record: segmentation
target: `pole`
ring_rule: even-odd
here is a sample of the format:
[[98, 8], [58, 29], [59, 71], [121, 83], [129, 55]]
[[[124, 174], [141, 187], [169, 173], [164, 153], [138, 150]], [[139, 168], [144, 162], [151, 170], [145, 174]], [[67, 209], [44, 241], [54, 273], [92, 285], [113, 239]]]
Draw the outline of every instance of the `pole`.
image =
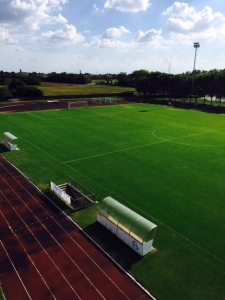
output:
[[200, 46], [199, 42], [195, 42], [194, 45], [195, 50], [194, 63], [192, 75], [192, 83], [191, 88], [190, 103], [191, 101], [191, 100], [193, 92], [194, 85], [195, 73], [196, 58], [197, 56], [197, 50]]

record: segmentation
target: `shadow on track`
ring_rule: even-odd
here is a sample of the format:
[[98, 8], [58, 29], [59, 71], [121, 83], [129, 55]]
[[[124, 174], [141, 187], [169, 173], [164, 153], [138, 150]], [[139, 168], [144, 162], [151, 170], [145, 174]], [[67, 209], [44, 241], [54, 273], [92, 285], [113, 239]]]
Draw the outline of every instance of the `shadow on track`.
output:
[[101, 248], [113, 258], [124, 270], [128, 271], [131, 269], [132, 265], [136, 263], [142, 259], [142, 257], [133, 250], [122, 241], [96, 221], [96, 222], [90, 225], [83, 229], [85, 233], [87, 233], [97, 244], [101, 246]]

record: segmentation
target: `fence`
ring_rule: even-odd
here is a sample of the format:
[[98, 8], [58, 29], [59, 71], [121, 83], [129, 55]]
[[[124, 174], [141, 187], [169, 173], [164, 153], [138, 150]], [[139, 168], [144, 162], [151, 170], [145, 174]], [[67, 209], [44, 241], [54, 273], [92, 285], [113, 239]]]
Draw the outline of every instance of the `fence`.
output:
[[[78, 200], [85, 197], [89, 198], [91, 201], [95, 202], [95, 196], [94, 192], [93, 192], [71, 177], [69, 176], [67, 176], [67, 181], [69, 185], [70, 185], [78, 191], [81, 195], [77, 197], [73, 200]], [[73, 196], [75, 197], [74, 194]]]

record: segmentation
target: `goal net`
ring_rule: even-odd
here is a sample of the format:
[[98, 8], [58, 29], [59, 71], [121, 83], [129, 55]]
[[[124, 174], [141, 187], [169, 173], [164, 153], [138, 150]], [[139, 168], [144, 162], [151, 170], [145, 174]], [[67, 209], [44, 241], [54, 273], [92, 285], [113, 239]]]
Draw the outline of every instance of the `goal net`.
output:
[[88, 105], [87, 101], [75, 101], [73, 102], [68, 102], [68, 107], [69, 109], [72, 108], [85, 107], [89, 106]]
[[114, 104], [118, 103], [118, 100], [113, 98], [105, 97], [104, 99], [104, 103], [107, 104]]
[[98, 105], [102, 104], [102, 99], [97, 98], [93, 98], [92, 101], [93, 104], [97, 104]]

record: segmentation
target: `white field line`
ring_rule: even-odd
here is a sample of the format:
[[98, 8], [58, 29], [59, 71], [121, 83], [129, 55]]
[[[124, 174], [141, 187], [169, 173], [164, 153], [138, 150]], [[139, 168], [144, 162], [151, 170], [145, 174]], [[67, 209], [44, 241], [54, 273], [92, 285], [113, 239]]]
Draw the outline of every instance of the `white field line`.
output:
[[28, 112], [25, 113], [31, 116], [42, 120], [47, 120], [43, 118], [32, 114]]
[[[75, 239], [71, 237], [71, 236], [60, 224], [55, 218], [54, 220], [58, 225], [66, 234], [86, 255], [97, 267], [113, 284], [123, 295], [127, 298], [127, 297], [123, 292], [117, 285], [103, 270], [91, 257], [75, 240]], [[32, 194], [30, 194], [12, 174], [1, 164], [1, 165], [12, 178], [24, 189], [45, 212], [51, 217], [52, 217], [48, 211], [34, 198]], [[12, 189], [11, 186], [10, 188]], [[24, 202], [23, 203], [26, 205]], [[34, 213], [33, 215], [35, 216]]]
[[[13, 234], [16, 238], [26, 254], [36, 270], [44, 283], [52, 295], [55, 300], [56, 298], [52, 292], [50, 288], [46, 282], [38, 269], [24, 247], [18, 237], [13, 229], [11, 229], [11, 230]], [[1, 214], [4, 219], [8, 225], [9, 229], [11, 227], [9, 223], [1, 211], [0, 212]], [[6, 200], [8, 201], [8, 200], [2, 192], [0, 191]], [[13, 206], [14, 212], [15, 210]]]
[[48, 118], [44, 118], [40, 117], [28, 112], [24, 112], [27, 114], [33, 117], [40, 119], [44, 121], [51, 121], [58, 120], [62, 120], [70, 118], [73, 118], [71, 116], [65, 117], [61, 118], [63, 117], [59, 118], [54, 118], [50, 119]]
[[157, 141], [159, 142], [150, 143], [142, 145], [126, 148], [122, 149], [109, 152], [99, 154], [86, 157], [76, 159], [68, 161], [63, 162], [61, 162], [65, 164], [78, 161], [84, 160], [92, 158], [101, 157], [99, 156], [104, 156], [117, 153], [122, 152], [123, 152], [136, 149], [145, 147], [165, 142], [166, 141]]
[[[176, 233], [185, 240], [190, 242], [190, 243], [194, 245], [199, 249], [200, 249], [208, 255], [225, 264], [225, 262], [218, 258], [214, 255], [202, 248], [187, 238], [181, 234], [177, 232], [170, 227], [166, 225], [162, 222], [148, 214], [147, 215], [155, 220], [169, 229], [173, 232]], [[85, 175], [69, 165], [67, 165], [67, 167], [74, 171], [95, 184], [106, 191], [111, 194], [113, 194], [119, 199], [123, 200], [124, 203], [128, 203], [126, 200], [122, 199], [121, 198], [121, 197], [117, 195], [112, 191], [111, 191], [97, 182]], [[19, 138], [21, 138], [44, 153], [51, 157], [57, 161], [63, 164], [66, 164], [50, 154], [46, 152], [42, 149], [38, 147], [32, 143], [21, 137]], [[148, 145], [136, 146], [139, 148], [153, 145], [172, 141], [173, 140], [167, 140], [163, 141], [161, 140], [159, 141], [154, 143], [146, 144]], [[130, 147], [129, 149], [119, 150], [117, 152], [132, 150]], [[137, 209], [141, 212], [145, 214], [147, 213], [142, 211], [139, 208], [135, 207], [135, 209]], [[156, 130], [158, 130], [159, 129], [155, 129], [152, 133]], [[212, 132], [214, 131], [210, 131], [208, 132]], [[130, 202], [129, 205], [131, 205]], [[177, 139], [179, 138], [174, 138]]]
[[152, 133], [153, 136], [162, 141], [167, 142], [173, 143], [181, 145], [189, 146], [194, 147], [201, 147], [212, 146], [216, 146], [220, 147], [225, 145], [210, 144], [204, 145], [205, 144], [199, 145], [194, 145], [183, 143], [178, 143], [172, 141], [179, 139], [186, 138], [194, 136], [206, 134], [211, 133], [218, 131], [222, 129], [223, 131], [223, 128], [217, 129], [212, 130], [199, 133], [190, 134], [185, 136], [181, 136], [176, 138], [170, 139], [164, 139], [156, 135], [155, 132], [162, 129], [164, 129], [167, 127], [162, 127], [164, 128], [159, 128], [154, 130]]
[[174, 140], [178, 140], [183, 138], [187, 138], [189, 137], [198, 135], [206, 133], [212, 132], [214, 131], [211, 131], [200, 133], [191, 134], [166, 140], [167, 139], [160, 138], [154, 134], [158, 130], [162, 129], [164, 128], [159, 128], [152, 131], [152, 135], [158, 139], [161, 141], [159, 141], [150, 143], [142, 145], [126, 148], [109, 152], [104, 153], [91, 156], [81, 158], [67, 161], [63, 162], [65, 164], [72, 162], [74, 162], [88, 159], [97, 157], [104, 156], [121, 152], [132, 150], [140, 148], [146, 147], [157, 144], [162, 143], [169, 142], [173, 142]]
[[10, 256], [4, 246], [1, 240], [0, 241], [0, 242], [7, 256], [10, 261], [10, 262], [14, 269], [19, 279], [22, 284], [23, 287], [27, 294], [29, 298], [29, 299], [33, 300], [32, 299], [25, 286], [17, 270], [10, 257]]
[[[148, 214], [147, 214], [150, 218], [155, 220], [157, 222], [165, 227], [179, 236], [183, 239], [195, 246], [195, 247], [199, 249], [203, 252], [210, 256], [221, 263], [225, 264], [225, 261], [222, 260], [210, 252], [209, 252], [200, 246], [184, 236], [173, 229], [172, 228], [161, 221], [160, 221], [154, 217]], [[129, 204], [129, 205], [134, 207], [134, 208], [139, 210], [144, 216], [146, 213], [146, 211], [143, 211], [136, 207], [126, 201], [123, 200], [124, 202]]]
[[[16, 192], [12, 187], [8, 185], [6, 181], [2, 178], [10, 188], [17, 196], [21, 201], [27, 208], [32, 214], [34, 217], [43, 227], [49, 234], [55, 242], [61, 249], [66, 255], [70, 260], [84, 276], [87, 280], [94, 288], [103, 299], [105, 299], [99, 290], [95, 287], [91, 281], [78, 265], [76, 263], [72, 258], [65, 250], [52, 234], [49, 232], [47, 228], [41, 221], [32, 211], [27, 205]], [[26, 224], [23, 219], [18, 212], [14, 209], [15, 212], [28, 229], [35, 239], [40, 246], [49, 258], [65, 280], [77, 296], [80, 300], [81, 299], [77, 293], [73, 288], [69, 282], [60, 270], [56, 264], [49, 255], [46, 250], [42, 246], [38, 239], [37, 239], [35, 235]], [[7, 201], [12, 208], [14, 208], [13, 207], [7, 198], [4, 196]], [[80, 247], [78, 243], [77, 245]], [[15, 179], [13, 176], [12, 177]]]
[[[198, 245], [174, 230], [173, 229], [149, 214], [146, 214], [146, 211], [143, 211], [129, 203], [125, 200], [121, 198], [120, 197], [99, 184], [95, 182], [91, 179], [89, 178], [77, 171], [79, 173], [88, 179], [101, 187], [112, 194], [114, 194], [119, 200], [119, 198], [125, 202], [123, 203], [127, 203], [132, 207], [133, 207], [143, 213], [143, 215], [148, 215], [148, 216], [164, 226], [176, 234], [177, 234], [183, 239], [189, 242], [193, 245], [197, 247], [199, 249], [220, 262], [223, 262], [221, 263], [225, 264], [225, 262], [220, 259], [214, 255], [207, 251], [203, 248]], [[82, 230], [70, 217], [63, 212], [62, 212], [67, 218], [71, 220], [71, 222], [75, 223], [78, 228], [80, 228], [80, 230]], [[86, 234], [87, 233], [83, 231], [85, 235], [95, 243], [96, 243], [95, 241], [91, 239], [91, 237]], [[134, 278], [128, 273], [126, 274], [129, 276], [134, 280]], [[113, 260], [119, 267], [120, 268], [122, 269], [123, 268], [119, 265]], [[105, 252], [107, 256], [108, 254], [101, 248], [103, 252]], [[49, 199], [49, 201], [51, 201], [54, 205], [56, 204]], [[24, 176], [19, 169], [18, 171]], [[139, 284], [138, 281], [137, 284]], [[149, 293], [148, 290], [147, 293]], [[153, 297], [152, 294], [151, 297]], [[99, 246], [98, 243], [97, 245]], [[109, 257], [112, 259], [110, 256]]]

